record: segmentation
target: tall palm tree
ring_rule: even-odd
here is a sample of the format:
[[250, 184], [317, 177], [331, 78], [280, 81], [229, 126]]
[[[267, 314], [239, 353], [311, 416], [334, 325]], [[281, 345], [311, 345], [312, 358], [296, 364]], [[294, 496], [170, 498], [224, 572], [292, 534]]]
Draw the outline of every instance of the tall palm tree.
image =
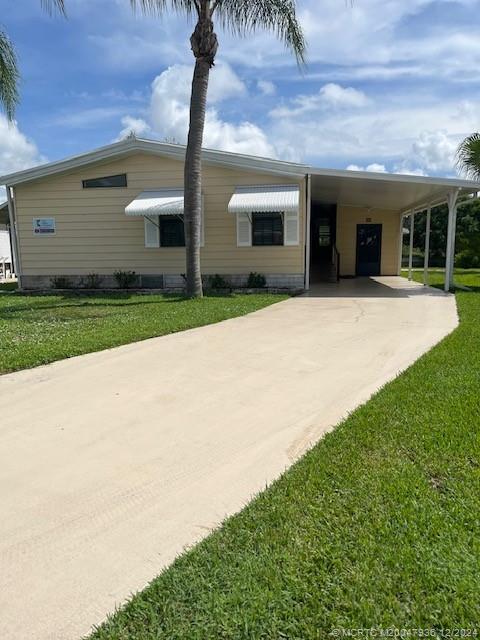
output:
[[187, 295], [191, 297], [199, 297], [203, 296], [200, 265], [201, 201], [201, 154], [205, 121], [208, 85], [210, 71], [214, 64], [218, 46], [213, 19], [216, 18], [221, 26], [240, 36], [253, 32], [260, 28], [271, 30], [293, 53], [300, 65], [304, 62], [305, 40], [296, 15], [296, 0], [130, 0], [133, 8], [138, 8], [147, 14], [160, 15], [169, 9], [187, 14], [196, 18], [196, 25], [190, 40], [192, 51], [195, 59], [190, 106], [190, 120], [184, 170], [184, 191], [186, 255], [186, 281]]
[[[18, 62], [14, 46], [5, 31], [0, 30], [0, 104], [4, 109], [8, 119], [12, 121], [19, 99], [18, 85], [19, 77]], [[64, 0], [41, 0], [41, 4], [44, 9], [50, 13], [57, 11], [64, 16], [65, 12]]]
[[480, 180], [480, 133], [477, 132], [470, 135], [460, 144], [457, 150], [456, 161], [457, 166], [466, 176], [475, 180]]

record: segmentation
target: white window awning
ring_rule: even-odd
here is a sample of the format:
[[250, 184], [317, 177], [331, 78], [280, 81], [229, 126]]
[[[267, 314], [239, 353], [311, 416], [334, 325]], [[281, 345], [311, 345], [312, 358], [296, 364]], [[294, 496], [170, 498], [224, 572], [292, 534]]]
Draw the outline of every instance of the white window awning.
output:
[[175, 215], [183, 215], [184, 211], [184, 192], [180, 189], [165, 189], [156, 191], [146, 191], [139, 194], [133, 201], [129, 203], [125, 210], [125, 214], [131, 216], [140, 216]]
[[300, 190], [298, 185], [270, 185], [268, 186], [253, 186], [237, 187], [229, 203], [228, 209], [230, 213], [236, 214], [240, 213], [263, 212], [298, 212], [300, 199]]

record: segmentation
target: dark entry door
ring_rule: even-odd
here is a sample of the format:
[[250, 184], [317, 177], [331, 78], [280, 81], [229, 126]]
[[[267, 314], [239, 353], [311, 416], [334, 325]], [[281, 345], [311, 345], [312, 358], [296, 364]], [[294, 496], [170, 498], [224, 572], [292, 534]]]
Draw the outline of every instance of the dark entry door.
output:
[[356, 272], [357, 276], [373, 276], [380, 275], [381, 254], [382, 232], [382, 224], [359, 224], [357, 227], [357, 241], [356, 264]]

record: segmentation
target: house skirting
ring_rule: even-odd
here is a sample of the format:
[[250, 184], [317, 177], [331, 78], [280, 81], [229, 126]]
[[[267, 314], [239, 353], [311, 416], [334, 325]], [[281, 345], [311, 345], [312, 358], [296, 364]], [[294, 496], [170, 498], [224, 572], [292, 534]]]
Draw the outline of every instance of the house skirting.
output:
[[[185, 288], [185, 280], [182, 274], [138, 274], [137, 288], [148, 289], [181, 290]], [[304, 274], [265, 274], [267, 288], [275, 289], [298, 290], [304, 288]], [[21, 289], [26, 290], [44, 290], [55, 289], [54, 278], [60, 278], [61, 274], [54, 275], [21, 275]], [[246, 287], [249, 274], [238, 274], [218, 273], [232, 288]], [[69, 288], [76, 289], [86, 288], [87, 275], [66, 275], [62, 276], [68, 280]], [[101, 280], [98, 289], [113, 289], [118, 288], [118, 283], [113, 275], [100, 275]], [[203, 274], [204, 283], [208, 285], [208, 279], [212, 274]]]

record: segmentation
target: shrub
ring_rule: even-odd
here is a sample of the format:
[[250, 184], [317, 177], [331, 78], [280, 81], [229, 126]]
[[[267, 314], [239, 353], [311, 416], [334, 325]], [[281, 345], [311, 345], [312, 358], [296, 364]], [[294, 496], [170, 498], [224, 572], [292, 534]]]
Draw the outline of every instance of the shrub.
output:
[[248, 277], [247, 287], [251, 289], [264, 288], [266, 285], [266, 279], [264, 275], [256, 272], [251, 272]]
[[457, 267], [467, 269], [474, 268], [478, 268], [480, 265], [480, 257], [474, 253], [471, 249], [466, 249], [457, 254], [455, 259], [455, 263]]
[[83, 283], [85, 288], [90, 289], [98, 289], [103, 281], [103, 277], [96, 273], [91, 273], [86, 276], [86, 277]]
[[137, 283], [138, 279], [136, 273], [133, 271], [123, 271], [119, 270], [114, 272], [114, 277], [116, 281], [119, 288], [123, 289], [127, 289], [133, 287]]
[[51, 284], [52, 288], [57, 289], [67, 289], [72, 287], [72, 283], [70, 279], [68, 277], [62, 276], [56, 276], [51, 279]]
[[220, 275], [219, 274], [215, 274], [215, 275], [209, 277], [208, 280], [208, 287], [211, 289], [228, 289], [230, 286], [228, 282]]

